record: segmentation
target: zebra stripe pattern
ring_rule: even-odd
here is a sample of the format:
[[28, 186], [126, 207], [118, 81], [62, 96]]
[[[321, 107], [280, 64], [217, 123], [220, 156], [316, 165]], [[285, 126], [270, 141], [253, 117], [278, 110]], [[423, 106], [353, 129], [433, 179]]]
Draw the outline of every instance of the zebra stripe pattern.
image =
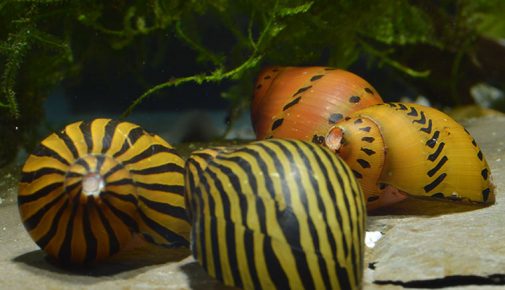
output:
[[228, 285], [249, 289], [355, 289], [360, 288], [363, 268], [363, 243], [366, 212], [362, 192], [349, 167], [339, 158], [323, 147], [305, 141], [270, 139], [230, 148], [215, 148], [194, 152], [186, 164], [186, 203], [193, 226], [191, 234], [192, 240], [191, 248], [194, 256], [209, 274]]
[[117, 252], [131, 240], [133, 234], [138, 233], [148, 241], [165, 246], [188, 245], [190, 226], [184, 207], [184, 161], [177, 155], [172, 147], [158, 136], [150, 134], [137, 125], [106, 119], [96, 119], [88, 122], [77, 122], [69, 125], [59, 132], [54, 133], [45, 139], [28, 158], [22, 170], [18, 199], [19, 210], [25, 227], [35, 242], [51, 256], [63, 263], [90, 263], [107, 257]]

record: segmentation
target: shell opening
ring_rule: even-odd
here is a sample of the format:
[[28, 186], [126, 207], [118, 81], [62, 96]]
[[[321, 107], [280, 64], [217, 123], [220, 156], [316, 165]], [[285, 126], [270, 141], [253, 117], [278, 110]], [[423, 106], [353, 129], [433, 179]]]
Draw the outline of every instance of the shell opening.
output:
[[102, 176], [99, 174], [95, 172], [91, 172], [84, 176], [82, 180], [82, 191], [84, 195], [89, 196], [93, 196], [98, 197], [100, 193], [104, 188], [105, 186], [105, 182]]
[[341, 147], [343, 143], [343, 139], [344, 131], [339, 127], [334, 127], [329, 130], [329, 131], [325, 139], [325, 143], [326, 147], [335, 152], [339, 152], [338, 151]]

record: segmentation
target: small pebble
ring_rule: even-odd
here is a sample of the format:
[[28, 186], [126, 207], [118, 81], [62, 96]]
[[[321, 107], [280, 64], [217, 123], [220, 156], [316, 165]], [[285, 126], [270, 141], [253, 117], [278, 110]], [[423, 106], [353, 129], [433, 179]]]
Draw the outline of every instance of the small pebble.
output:
[[367, 231], [365, 234], [365, 243], [368, 248], [374, 248], [377, 241], [381, 239], [383, 234], [379, 231]]

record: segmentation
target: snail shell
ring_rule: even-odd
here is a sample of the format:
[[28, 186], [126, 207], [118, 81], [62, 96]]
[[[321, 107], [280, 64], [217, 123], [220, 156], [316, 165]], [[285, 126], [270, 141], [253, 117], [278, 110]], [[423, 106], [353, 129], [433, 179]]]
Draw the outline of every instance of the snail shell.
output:
[[285, 138], [312, 141], [319, 144], [324, 143], [324, 136], [332, 125], [343, 119], [352, 112], [374, 104], [383, 103], [382, 99], [373, 87], [363, 79], [353, 73], [340, 69], [324, 67], [269, 67], [261, 71], [257, 80], [251, 111], [252, 121], [257, 139], [274, 138]]
[[19, 210], [23, 223], [33, 240], [49, 255], [64, 263], [88, 263], [103, 259], [117, 252], [127, 244], [135, 233], [139, 233], [148, 241], [166, 246], [189, 245], [188, 241], [190, 226], [184, 209], [184, 161], [177, 155], [172, 147], [158, 136], [150, 134], [137, 125], [106, 119], [96, 119], [91, 121], [73, 123], [43, 140], [27, 160], [22, 170], [18, 199]]
[[361, 190], [348, 166], [339, 158], [323, 147], [304, 141], [269, 139], [237, 147], [208, 149], [192, 153], [186, 164], [186, 202], [192, 221], [192, 253], [209, 274], [228, 285], [249, 289], [357, 289], [361, 283], [363, 260], [363, 243], [366, 212]]
[[445, 114], [435, 109], [415, 104], [397, 103], [389, 103], [372, 106], [354, 113], [347, 119], [337, 124], [329, 131], [325, 142], [327, 147], [338, 151], [341, 156], [351, 167], [362, 186], [368, 201], [369, 209], [389, 204], [391, 200], [381, 200], [385, 187], [392, 187], [411, 196], [453, 200], [464, 200], [480, 203], [493, 203], [495, 199], [488, 164], [474, 139], [462, 126]]

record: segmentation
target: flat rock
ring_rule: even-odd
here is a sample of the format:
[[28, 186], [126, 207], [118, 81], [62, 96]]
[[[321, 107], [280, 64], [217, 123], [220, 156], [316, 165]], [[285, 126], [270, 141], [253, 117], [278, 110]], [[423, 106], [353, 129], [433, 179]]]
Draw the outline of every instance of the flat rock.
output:
[[367, 249], [366, 258], [365, 289], [393, 289], [400, 286], [422, 288], [438, 285], [440, 287], [481, 289], [486, 289], [494, 286], [501, 289], [505, 286], [505, 234], [505, 200], [504, 191], [505, 181], [504, 177], [505, 171], [505, 117], [488, 117], [466, 121], [465, 125], [478, 142], [490, 166], [496, 189], [496, 204], [485, 208], [479, 208], [469, 205], [456, 206], [450, 203], [442, 202], [408, 200], [397, 205], [377, 215], [369, 217], [367, 231], [380, 231], [383, 235], [374, 248]]
[[[496, 116], [468, 120], [465, 124], [480, 145], [490, 165], [496, 187], [497, 200], [495, 205], [484, 208], [440, 202], [416, 200], [407, 200], [385, 211], [377, 212], [368, 218], [368, 231], [380, 231], [383, 235], [373, 248], [367, 248], [365, 258], [365, 272], [364, 289], [395, 289], [412, 288], [483, 289], [502, 289], [505, 284], [505, 226], [505, 198], [504, 194], [505, 182], [505, 118]], [[22, 225], [12, 197], [4, 193], [14, 189], [2, 187], [0, 191], [4, 201], [0, 208], [0, 289], [217, 289], [230, 289], [211, 279], [193, 259], [186, 249], [163, 249], [151, 247], [134, 248], [118, 255], [104, 263], [91, 268], [72, 269], [59, 267], [49, 260], [30, 238]]]

